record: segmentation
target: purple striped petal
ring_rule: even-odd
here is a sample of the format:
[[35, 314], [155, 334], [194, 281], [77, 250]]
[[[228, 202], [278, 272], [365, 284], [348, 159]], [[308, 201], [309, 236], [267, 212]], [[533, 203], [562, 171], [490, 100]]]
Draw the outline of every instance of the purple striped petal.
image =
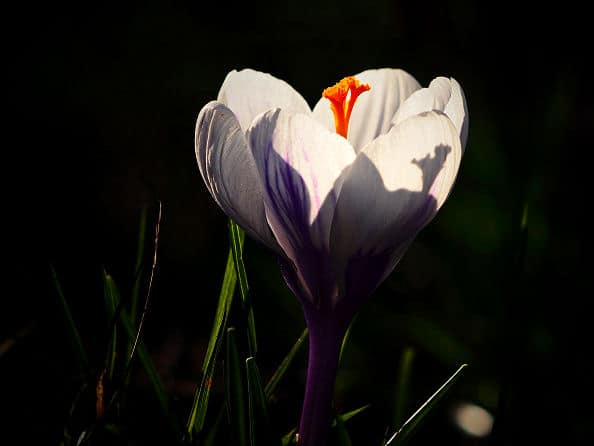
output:
[[195, 135], [195, 150], [200, 172], [210, 193], [225, 213], [236, 221], [250, 235], [277, 252], [281, 252], [266, 220], [260, 183], [258, 173], [244, 133], [241, 129], [235, 115], [224, 105], [213, 100], [202, 108], [197, 120]]
[[328, 251], [330, 228], [336, 202], [342, 182], [342, 175], [355, 158], [354, 150], [345, 139], [327, 130], [309, 116], [301, 114], [292, 115], [281, 110], [274, 110], [261, 115], [247, 134], [262, 184], [265, 211], [270, 226], [278, 242], [288, 257], [300, 271], [302, 282], [307, 283], [311, 295], [320, 294], [313, 290], [312, 277], [321, 275], [313, 263], [322, 262]]

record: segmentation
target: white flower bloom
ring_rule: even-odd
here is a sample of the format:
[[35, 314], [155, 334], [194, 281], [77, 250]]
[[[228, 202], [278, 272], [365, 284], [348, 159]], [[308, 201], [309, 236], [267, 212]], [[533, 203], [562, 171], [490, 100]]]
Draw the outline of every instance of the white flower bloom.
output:
[[[292, 271], [288, 273], [302, 300], [318, 304], [324, 300], [333, 306], [344, 298], [359, 300], [366, 298], [394, 267], [416, 234], [432, 219], [447, 197], [454, 183], [468, 135], [468, 113], [462, 87], [453, 79], [438, 77], [425, 89], [409, 74], [399, 69], [367, 70], [326, 90], [333, 98], [322, 97], [312, 111], [300, 94], [287, 83], [268, 74], [247, 69], [228, 73], [216, 100], [209, 103], [200, 112], [196, 128], [196, 153], [201, 173], [210, 192], [221, 208], [251, 235], [284, 257]], [[341, 101], [345, 107], [345, 117], [329, 105]]]

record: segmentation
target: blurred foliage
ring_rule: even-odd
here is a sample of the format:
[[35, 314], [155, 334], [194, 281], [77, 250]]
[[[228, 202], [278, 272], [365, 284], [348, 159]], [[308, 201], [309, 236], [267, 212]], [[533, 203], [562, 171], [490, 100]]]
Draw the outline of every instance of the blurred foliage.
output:
[[[6, 165], [12, 174], [5, 208], [7, 277], [14, 290], [5, 291], [0, 318], [0, 396], [10, 415], [5, 425], [30, 441], [59, 442], [73, 406], [90, 408], [71, 423], [94, 418], [93, 387], [80, 392], [83, 379], [68, 343], [68, 331], [48, 266], [54, 266], [90, 365], [103, 364], [110, 335], [103, 295], [103, 267], [113, 277], [123, 295], [146, 296], [146, 279], [138, 285], [138, 251], [146, 269], [151, 263], [151, 236], [146, 236], [144, 252], [137, 250], [138, 217], [160, 199], [164, 205], [158, 269], [143, 339], [176, 414], [187, 414], [200, 378], [228, 249], [226, 220], [202, 184], [193, 152], [193, 126], [199, 109], [215, 96], [227, 71], [251, 66], [289, 81], [313, 106], [322, 89], [344, 76], [372, 67], [403, 67], [425, 85], [437, 75], [454, 76], [464, 88], [470, 108], [469, 140], [456, 186], [439, 215], [420, 235], [398, 267], [359, 314], [343, 355], [336, 388], [336, 407], [338, 414], [369, 403], [370, 408], [346, 424], [353, 444], [380, 443], [391, 424], [399, 361], [404, 348], [415, 348], [415, 362], [408, 389], [408, 411], [420, 406], [430, 390], [463, 361], [473, 365], [454, 391], [453, 401], [472, 401], [498, 414], [497, 444], [583, 444], [592, 434], [590, 342], [588, 296], [592, 295], [586, 246], [590, 235], [587, 192], [593, 110], [587, 65], [590, 38], [584, 11], [572, 3], [534, 8], [514, 2], [406, 2], [382, 0], [365, 4], [335, 0], [295, 2], [213, 2], [151, 0], [147, 2], [12, 3], [6, 8], [6, 67], [9, 117]], [[251, 302], [258, 329], [258, 366], [265, 383], [304, 328], [300, 306], [283, 284], [273, 255], [248, 239], [243, 252]], [[171, 433], [141, 363], [131, 369], [127, 411], [119, 421], [140, 445]], [[269, 417], [280, 432], [290, 432], [299, 417], [306, 355], [298, 352], [293, 369], [283, 379]], [[467, 444], [468, 440], [452, 423], [447, 401], [413, 440], [418, 443]], [[212, 402], [223, 404], [223, 367], [213, 370]], [[232, 310], [236, 321], [243, 312], [238, 298]], [[219, 415], [215, 410], [206, 417], [212, 427]], [[248, 326], [239, 321], [236, 333], [247, 333]], [[246, 355], [248, 345], [237, 346]], [[521, 225], [525, 208], [527, 225]]]

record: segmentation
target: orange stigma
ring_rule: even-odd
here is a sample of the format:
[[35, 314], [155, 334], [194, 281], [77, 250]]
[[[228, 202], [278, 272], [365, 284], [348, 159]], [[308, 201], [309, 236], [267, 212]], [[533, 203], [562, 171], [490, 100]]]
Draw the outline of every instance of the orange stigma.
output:
[[336, 132], [347, 139], [348, 128], [350, 117], [355, 103], [359, 95], [364, 92], [370, 90], [371, 87], [367, 84], [362, 84], [352, 76], [344, 78], [339, 82], [333, 86], [327, 88], [323, 91], [322, 96], [330, 101], [331, 109], [334, 115]]

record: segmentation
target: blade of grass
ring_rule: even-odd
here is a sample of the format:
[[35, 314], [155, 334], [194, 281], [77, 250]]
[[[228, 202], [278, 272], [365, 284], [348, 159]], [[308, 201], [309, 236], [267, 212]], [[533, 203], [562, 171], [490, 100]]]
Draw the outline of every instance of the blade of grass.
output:
[[[168, 400], [165, 388], [149, 353], [146, 347], [142, 341], [139, 341], [137, 345], [137, 351], [138, 357], [146, 373], [164, 413], [169, 414]], [[120, 314], [120, 319], [128, 336], [132, 339], [134, 339], [135, 333], [134, 327], [130, 317], [125, 310], [122, 310]]]
[[400, 446], [405, 444], [427, 418], [427, 414], [428, 416], [440, 401], [441, 402], [448, 393], [452, 386], [458, 381], [462, 374], [462, 372], [467, 366], [467, 364], [463, 364], [458, 369], [425, 403], [419, 407], [419, 408], [385, 444], [385, 445]]
[[104, 296], [108, 325], [110, 329], [110, 339], [106, 362], [106, 369], [110, 381], [113, 380], [117, 350], [117, 326], [115, 323], [115, 318], [118, 305], [117, 291], [113, 279], [103, 270]]
[[[169, 410], [168, 398], [165, 389], [152, 360], [143, 342], [139, 338], [139, 334], [132, 321], [127, 311], [123, 308], [120, 294], [116, 284], [111, 276], [105, 274], [104, 278], [105, 282], [104, 287], [110, 289], [116, 306], [115, 315], [119, 314], [120, 322], [129, 341], [135, 345], [133, 352], [137, 354], [129, 358], [119, 383], [113, 392], [104, 412], [109, 412], [116, 402], [118, 401], [121, 390], [125, 387], [131, 369], [133, 357], [138, 357], [147, 375], [148, 379], [151, 384], [163, 413], [169, 424], [173, 432], [177, 437], [181, 439], [181, 433], [177, 421], [172, 415]], [[76, 444], [81, 446], [89, 443], [97, 428], [100, 420], [98, 420], [86, 430], [82, 432]]]
[[409, 384], [415, 353], [414, 349], [411, 347], [406, 347], [403, 351], [400, 360], [397, 379], [397, 383], [394, 408], [393, 417], [393, 426], [401, 426], [405, 420], [405, 413], [408, 405], [409, 389]]
[[[368, 404], [363, 406], [345, 413], [337, 415], [338, 418], [339, 416], [341, 420], [344, 424], [346, 422], [355, 416], [363, 412], [368, 409], [372, 405]], [[332, 423], [331, 427], [334, 428], [337, 423], [335, 418]]]
[[77, 359], [77, 363], [82, 373], [88, 370], [89, 365], [86, 353], [79, 333], [64, 295], [54, 267], [50, 265], [52, 279], [59, 298], [59, 302], [66, 325], [67, 337], [71, 345], [73, 351]]
[[233, 435], [232, 434], [233, 443], [242, 446], [247, 446], [248, 440], [246, 421], [245, 404], [243, 380], [243, 364], [240, 360], [236, 339], [235, 329], [232, 327], [227, 330], [226, 357], [225, 363], [226, 367], [225, 373], [226, 379], [226, 402]]
[[190, 439], [194, 431], [199, 432], [203, 429], [206, 413], [208, 405], [214, 367], [224, 333], [226, 328], [228, 317], [232, 302], [237, 280], [234, 264], [232, 252], [230, 248], [227, 260], [226, 267], [222, 284], [214, 322], [202, 367], [202, 372], [201, 381], [195, 395], [186, 427], [186, 432]]
[[[150, 355], [143, 342], [139, 341], [137, 347], [137, 351], [138, 357], [145, 371], [161, 407], [164, 413], [168, 414], [169, 408], [167, 395], [163, 384]], [[120, 322], [129, 341], [134, 341], [136, 334], [136, 330], [129, 314], [125, 309], [120, 308], [119, 315]], [[110, 292], [112, 298], [116, 309], [121, 301], [119, 290], [115, 282], [111, 276], [107, 274], [104, 277], [104, 288]]]
[[340, 446], [351, 446], [352, 444], [350, 437], [346, 428], [345, 423], [350, 419], [368, 409], [370, 406], [369, 404], [354, 410], [341, 414], [336, 415], [331, 425], [336, 444]]
[[332, 433], [335, 440], [335, 444], [339, 446], [352, 446], [352, 442], [344, 424], [344, 422], [341, 415], [337, 415], [332, 423], [334, 428]]
[[[140, 340], [137, 345], [137, 355], [145, 371], [157, 398], [163, 413], [171, 428], [178, 438], [181, 438], [181, 429], [177, 420], [169, 410], [169, 400], [165, 388], [152, 359], [144, 343]], [[120, 314], [120, 319], [128, 335], [132, 339], [134, 336], [135, 330], [131, 319], [126, 311], [122, 310]]]
[[146, 235], [147, 217], [147, 209], [145, 205], [141, 211], [139, 224], [137, 246], [136, 259], [134, 269], [134, 282], [131, 295], [130, 318], [133, 323], [136, 324], [138, 300], [139, 298], [142, 276], [144, 252]]
[[293, 429], [282, 437], [281, 442], [281, 446], [291, 446], [296, 444], [296, 438], [297, 428], [293, 428]]
[[358, 316], [356, 313], [348, 327], [346, 332], [343, 338], [339, 355], [339, 361], [342, 359], [343, 353], [350, 338], [351, 334], [352, 328]]
[[232, 250], [236, 272], [239, 281], [241, 298], [243, 307], [247, 314], [248, 340], [248, 347], [249, 355], [255, 357], [257, 350], [257, 344], [255, 322], [253, 309], [249, 293], [249, 288], [243, 257], [244, 231], [230, 218], [229, 223], [230, 243]]
[[[148, 287], [142, 312], [138, 324], [135, 337], [130, 350], [128, 358], [128, 362], [127, 369], [134, 356], [135, 351], [139, 342], [142, 332], [146, 315], [148, 311], [150, 301], [152, 294], [153, 283], [157, 262], [160, 233], [160, 229], [162, 218], [162, 204], [159, 200], [158, 214], [155, 229], [154, 247], [152, 264], [149, 279]], [[135, 326], [134, 320], [131, 320], [132, 325]]]
[[250, 446], [265, 446], [278, 445], [280, 442], [273, 434], [267, 407], [266, 398], [262, 384], [261, 377], [254, 357], [249, 357], [246, 361], [248, 392], [248, 404], [250, 440]]
[[308, 330], [305, 328], [290, 350], [272, 376], [269, 380], [265, 387], [265, 394], [268, 401], [271, 400], [278, 385], [303, 345], [308, 336]]

